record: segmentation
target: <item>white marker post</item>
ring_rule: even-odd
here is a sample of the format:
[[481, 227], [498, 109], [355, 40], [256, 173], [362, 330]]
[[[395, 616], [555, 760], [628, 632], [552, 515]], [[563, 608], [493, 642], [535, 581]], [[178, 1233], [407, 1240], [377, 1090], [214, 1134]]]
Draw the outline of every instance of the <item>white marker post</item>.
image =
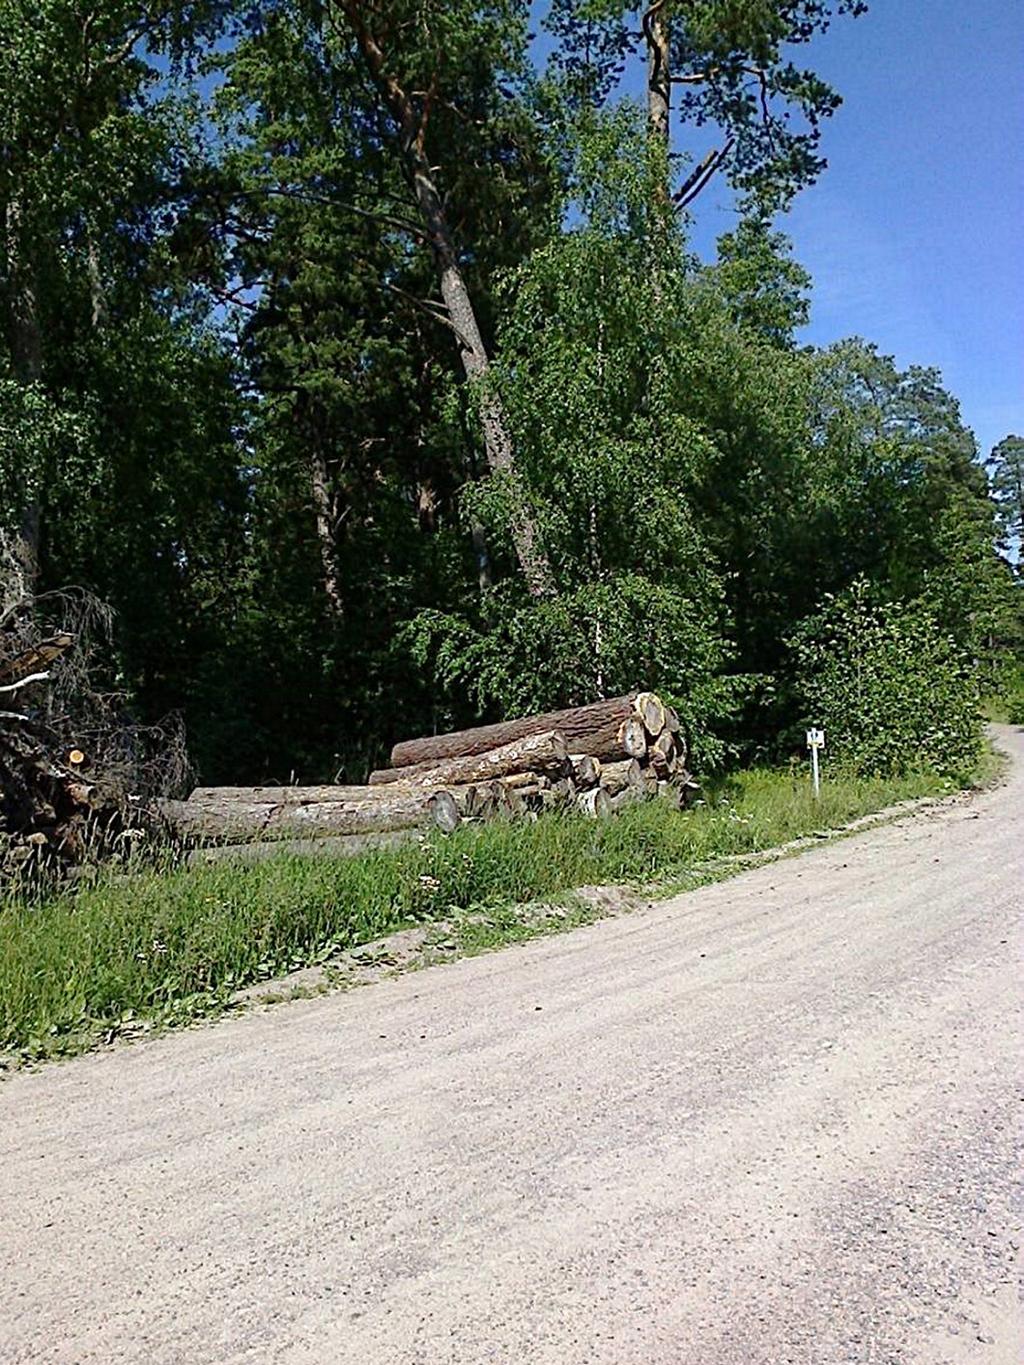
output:
[[813, 727], [806, 732], [806, 741], [811, 753], [811, 758], [814, 794], [817, 799], [820, 795], [819, 751], [825, 748], [825, 734], [823, 730]]

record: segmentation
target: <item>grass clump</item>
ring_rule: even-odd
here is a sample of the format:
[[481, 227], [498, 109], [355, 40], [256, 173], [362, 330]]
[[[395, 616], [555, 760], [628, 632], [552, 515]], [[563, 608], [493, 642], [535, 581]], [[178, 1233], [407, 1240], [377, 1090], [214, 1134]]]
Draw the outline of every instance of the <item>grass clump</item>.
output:
[[[927, 771], [896, 779], [844, 777], [825, 784], [820, 801], [812, 799], [805, 772], [758, 769], [742, 772], [709, 788], [701, 805], [684, 814], [659, 801], [633, 805], [611, 821], [595, 823], [572, 815], [548, 815], [533, 824], [497, 822], [349, 858], [286, 853], [249, 864], [229, 862], [101, 876], [95, 883], [37, 901], [11, 900], [0, 906], [0, 1051], [14, 1061], [77, 1052], [131, 1027], [179, 1022], [223, 1008], [238, 988], [326, 960], [339, 952], [400, 928], [486, 907], [491, 925], [505, 922], [496, 909], [556, 897], [583, 884], [668, 882], [717, 857], [762, 851], [800, 836], [835, 827], [896, 801], [937, 793], [950, 785]], [[523, 936], [514, 916], [508, 916], [508, 938]]]

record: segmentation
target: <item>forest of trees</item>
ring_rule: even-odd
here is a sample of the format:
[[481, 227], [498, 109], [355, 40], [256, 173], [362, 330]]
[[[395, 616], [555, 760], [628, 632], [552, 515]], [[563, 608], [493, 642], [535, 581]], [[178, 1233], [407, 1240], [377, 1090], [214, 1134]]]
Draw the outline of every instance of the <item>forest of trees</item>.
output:
[[[795, 697], [810, 624], [845, 598], [903, 610], [967, 662], [984, 690], [1021, 650], [1021, 587], [1010, 550], [1022, 532], [1024, 438], [1007, 437], [985, 462], [939, 374], [925, 365], [902, 370], [867, 339], [803, 346], [810, 282], [778, 230], [781, 213], [824, 172], [818, 133], [839, 99], [812, 71], [816, 35], [866, 8], [857, 0], [550, 0], [102, 0], [0, 0], [0, 521], [43, 592], [80, 585], [114, 610], [107, 679], [144, 721], [182, 712], [194, 764], [206, 782], [361, 779], [397, 737], [650, 687], [673, 697], [703, 754], [783, 747], [801, 717]], [[708, 184], [736, 195], [737, 220], [709, 263], [694, 255], [688, 235]]]

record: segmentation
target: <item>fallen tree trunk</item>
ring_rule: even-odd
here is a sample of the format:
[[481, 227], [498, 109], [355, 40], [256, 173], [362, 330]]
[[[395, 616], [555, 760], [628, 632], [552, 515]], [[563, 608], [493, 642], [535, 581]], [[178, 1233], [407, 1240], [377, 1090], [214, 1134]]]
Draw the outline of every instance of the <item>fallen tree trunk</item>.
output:
[[568, 755], [567, 745], [559, 732], [550, 730], [518, 739], [482, 753], [455, 757], [440, 763], [429, 761], [409, 766], [377, 770], [370, 774], [369, 785], [377, 786], [414, 782], [418, 784], [442, 787], [487, 781], [500, 777], [527, 772], [563, 773]]
[[[231, 841], [281, 837], [362, 834], [436, 825], [447, 830], [454, 827], [453, 800], [434, 800], [447, 794], [427, 790], [383, 792], [368, 788], [334, 788], [327, 799], [297, 800], [290, 795], [278, 800], [243, 799], [236, 793], [226, 800], [205, 799], [200, 801], [166, 802], [161, 809], [165, 820], [180, 837], [195, 840]], [[278, 793], [307, 792], [318, 789], [278, 789]]]
[[248, 864], [283, 855], [344, 858], [362, 855], [370, 851], [400, 847], [417, 838], [416, 830], [411, 828], [397, 831], [350, 835], [324, 836], [315, 839], [291, 838], [253, 842], [210, 844], [192, 849], [187, 855], [187, 861], [190, 866], [210, 865], [227, 860], [236, 860], [240, 863]]
[[370, 795], [366, 786], [353, 784], [328, 784], [313, 786], [214, 787], [194, 789], [188, 798], [188, 804], [206, 809], [217, 810], [249, 805], [295, 805], [299, 806], [361, 799]]
[[423, 737], [400, 742], [393, 747], [391, 754], [392, 770], [428, 763], [436, 764], [459, 757], [484, 754], [490, 750], [546, 732], [555, 731], [563, 738], [571, 752], [590, 755], [600, 760], [615, 760], [624, 756], [618, 730], [624, 723], [634, 717], [634, 693], [569, 709], [440, 735]]

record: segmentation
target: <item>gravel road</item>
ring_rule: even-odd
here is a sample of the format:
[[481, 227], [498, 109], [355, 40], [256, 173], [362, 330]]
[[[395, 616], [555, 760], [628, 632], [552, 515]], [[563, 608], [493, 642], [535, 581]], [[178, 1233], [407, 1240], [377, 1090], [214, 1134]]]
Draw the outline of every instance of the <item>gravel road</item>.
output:
[[1020, 1364], [1024, 1351], [1018, 1269], [1022, 1216], [1022, 963], [1024, 733], [999, 732], [1014, 761], [1007, 785], [625, 916], [544, 941], [17, 1075], [0, 1086], [0, 1359], [4, 1362], [283, 1362], [287, 1365], [483, 1365], [834, 1365]]

